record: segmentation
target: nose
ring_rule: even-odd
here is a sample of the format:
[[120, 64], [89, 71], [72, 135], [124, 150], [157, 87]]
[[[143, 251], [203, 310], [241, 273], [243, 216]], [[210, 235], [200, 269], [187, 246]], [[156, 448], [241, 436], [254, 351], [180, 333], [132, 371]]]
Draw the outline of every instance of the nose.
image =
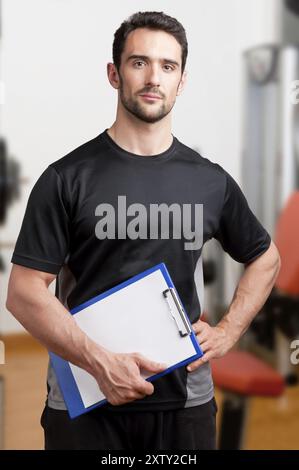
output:
[[159, 87], [160, 85], [160, 79], [159, 66], [156, 64], [154, 64], [149, 67], [148, 66], [148, 71], [146, 77], [145, 76], [146, 86], [152, 86]]

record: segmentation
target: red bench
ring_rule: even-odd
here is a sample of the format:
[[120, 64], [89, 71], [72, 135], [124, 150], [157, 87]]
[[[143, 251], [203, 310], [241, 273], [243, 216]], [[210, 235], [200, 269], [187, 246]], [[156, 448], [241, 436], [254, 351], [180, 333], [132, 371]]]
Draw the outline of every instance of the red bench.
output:
[[249, 398], [253, 396], [276, 397], [282, 394], [285, 386], [283, 377], [265, 362], [248, 352], [240, 350], [232, 350], [221, 358], [210, 360], [214, 383], [224, 394], [222, 403], [221, 422], [218, 445], [220, 449], [241, 449], [243, 446]]

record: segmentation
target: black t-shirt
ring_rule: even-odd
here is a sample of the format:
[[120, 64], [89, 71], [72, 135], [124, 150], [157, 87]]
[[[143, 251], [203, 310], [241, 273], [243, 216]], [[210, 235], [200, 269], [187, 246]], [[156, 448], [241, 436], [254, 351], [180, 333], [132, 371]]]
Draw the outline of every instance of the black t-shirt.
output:
[[[213, 163], [182, 143], [174, 135], [172, 145], [165, 151], [157, 155], [143, 156], [131, 153], [118, 146], [108, 134], [107, 129], [99, 135], [48, 166], [39, 178], [31, 192], [20, 232], [11, 261], [20, 265], [57, 275], [55, 294], [69, 310], [125, 280], [161, 262], [165, 262], [192, 324], [198, 319], [201, 312], [200, 294], [194, 272], [201, 261], [202, 247], [206, 241], [214, 237], [220, 242], [223, 248], [232, 258], [241, 263], [249, 263], [266, 251], [270, 244], [271, 238], [251, 211], [243, 194], [234, 179], [218, 164]], [[208, 363], [189, 374], [184, 366], [154, 381], [155, 391], [153, 395], [119, 407], [105, 406], [112, 409], [167, 409], [194, 406], [208, 401], [213, 395], [213, 386]], [[66, 409], [53, 369], [49, 364], [48, 379], [49, 390], [48, 399], [49, 406], [59, 409]], [[195, 274], [201, 277], [201, 269]]]

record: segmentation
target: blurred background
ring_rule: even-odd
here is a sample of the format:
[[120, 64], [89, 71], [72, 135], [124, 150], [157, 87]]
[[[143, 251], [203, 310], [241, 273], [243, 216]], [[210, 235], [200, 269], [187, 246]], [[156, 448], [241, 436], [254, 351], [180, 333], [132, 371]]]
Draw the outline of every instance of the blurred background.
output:
[[[173, 118], [173, 133], [186, 144], [225, 168], [240, 184], [252, 209], [276, 242], [282, 257], [282, 269], [270, 298], [236, 348], [225, 357], [212, 363], [218, 406], [218, 444], [220, 448], [264, 449], [298, 449], [299, 401], [298, 367], [299, 357], [299, 25], [299, 2], [295, 0], [192, 0], [186, 4], [176, 1], [115, 0], [111, 4], [89, 0], [2, 0], [0, 10], [1, 31], [0, 46], [0, 336], [0, 449], [43, 449], [43, 434], [39, 422], [46, 395], [47, 352], [31, 338], [5, 308], [8, 279], [11, 267], [10, 260], [31, 189], [43, 170], [50, 164], [84, 142], [91, 139], [113, 123], [116, 109], [116, 93], [106, 78], [106, 63], [112, 60], [113, 33], [125, 18], [138, 10], [159, 10], [176, 17], [185, 26], [189, 44], [187, 88], [177, 102]], [[212, 324], [217, 323], [230, 301], [243, 267], [226, 256], [215, 241], [210, 241], [204, 248], [205, 300], [205, 319]]]

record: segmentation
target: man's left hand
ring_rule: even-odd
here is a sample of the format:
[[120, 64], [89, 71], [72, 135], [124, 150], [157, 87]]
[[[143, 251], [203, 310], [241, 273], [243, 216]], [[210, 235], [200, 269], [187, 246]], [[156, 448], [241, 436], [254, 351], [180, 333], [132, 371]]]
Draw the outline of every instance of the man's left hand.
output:
[[198, 320], [196, 323], [192, 324], [193, 329], [196, 334], [197, 339], [204, 354], [201, 358], [191, 363], [187, 366], [187, 370], [191, 372], [195, 370], [200, 366], [208, 361], [213, 358], [217, 358], [221, 357], [233, 347], [234, 342], [223, 326], [219, 324], [213, 327], [204, 321]]

